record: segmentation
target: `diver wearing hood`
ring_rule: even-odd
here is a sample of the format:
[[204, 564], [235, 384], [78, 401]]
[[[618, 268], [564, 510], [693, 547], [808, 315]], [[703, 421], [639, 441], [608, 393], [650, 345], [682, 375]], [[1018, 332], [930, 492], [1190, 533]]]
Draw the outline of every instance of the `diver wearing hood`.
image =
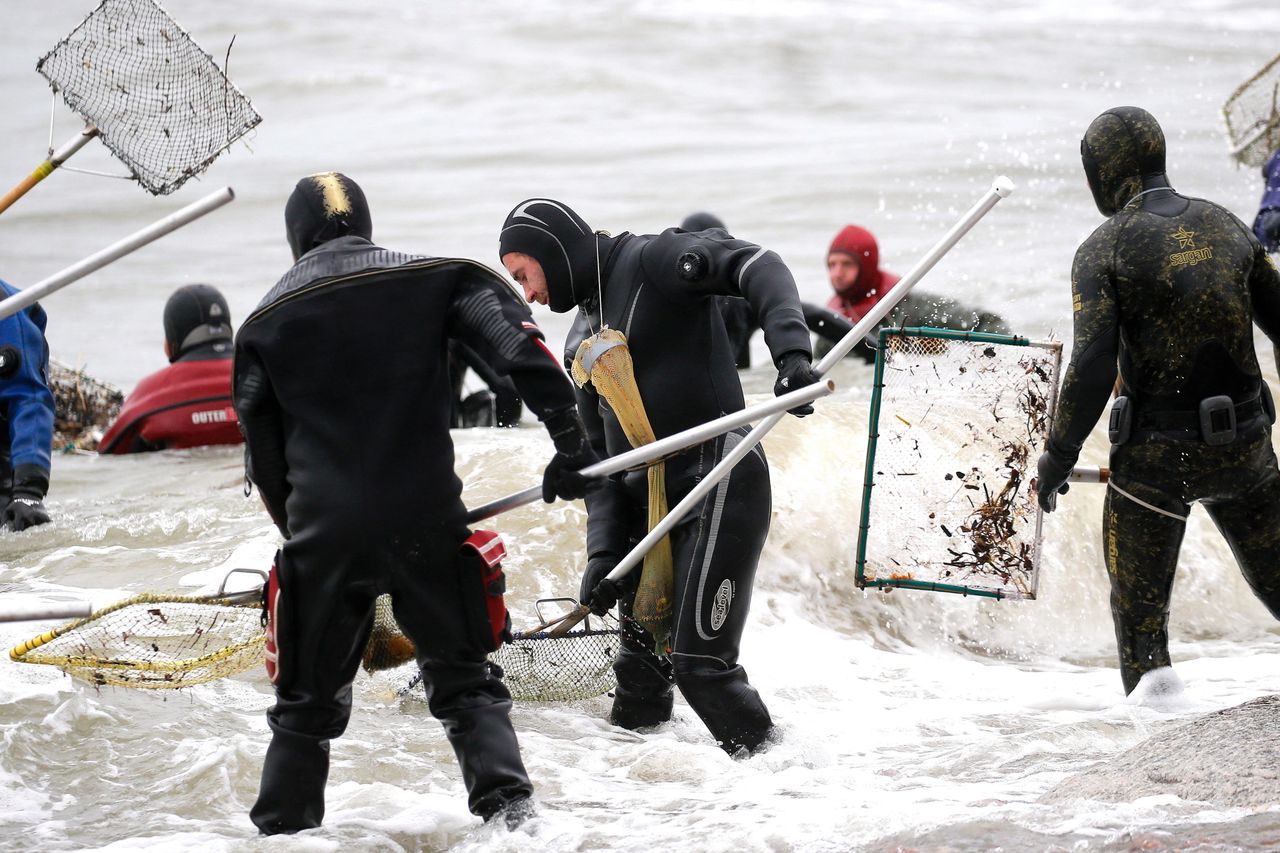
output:
[[480, 533], [469, 536], [449, 431], [452, 404], [446, 342], [451, 336], [463, 342], [513, 384], [551, 434], [558, 452], [544, 479], [544, 496], [581, 497], [586, 483], [573, 472], [594, 461], [577, 413], [572, 388], [524, 304], [501, 275], [471, 260], [406, 255], [372, 244], [369, 210], [358, 186], [343, 174], [324, 173], [299, 180], [286, 208], [287, 235], [297, 261], [243, 323], [236, 340], [234, 393], [246, 440], [246, 470], [285, 539], [268, 584], [268, 666], [277, 700], [267, 714], [272, 736], [251, 818], [264, 834], [289, 833], [321, 825], [331, 739], [343, 734], [351, 713], [352, 684], [373, 624], [375, 597], [390, 592], [396, 621], [415, 646], [430, 710], [442, 723], [460, 765], [471, 812], [489, 820], [501, 813], [510, 827], [527, 815], [532, 792], [509, 716], [511, 697], [485, 654], [497, 647], [505, 610], [495, 601], [502, 575], [484, 581], [477, 559], [492, 567], [500, 549]]
[[[504, 222], [498, 254], [531, 302], [546, 304], [555, 312], [579, 311], [567, 341], [566, 362], [571, 364], [581, 342], [604, 325], [625, 335], [634, 369], [634, 380], [655, 436], [659, 439], [744, 407], [743, 394], [715, 297], [744, 297], [758, 316], [779, 373], [779, 394], [813, 382], [809, 337], [791, 273], [776, 254], [717, 229], [691, 233], [672, 228], [658, 235], [596, 233], [567, 206], [549, 199], [532, 199], [518, 204]], [[603, 578], [647, 531], [648, 487], [644, 470], [612, 478], [587, 496], [587, 564], [579, 598], [603, 613], [620, 593], [626, 631], [615, 667], [618, 682], [610, 720], [627, 728], [653, 726], [671, 717], [673, 681], [725, 751], [760, 748], [773, 729], [769, 713], [738, 661], [740, 639], [746, 624], [755, 570], [770, 522], [769, 475], [762, 448], [756, 447], [670, 534], [674, 583], [669, 658], [654, 655], [653, 640], [631, 620], [636, 570], [618, 590]], [[674, 507], [746, 432], [742, 429], [681, 452], [665, 461], [666, 500]], [[631, 447], [617, 414], [590, 383], [578, 390], [578, 405], [597, 455], [615, 455]]]
[[1190, 504], [1199, 501], [1227, 540], [1250, 587], [1269, 610], [1280, 619], [1280, 475], [1270, 436], [1275, 411], [1255, 354], [1252, 326], [1256, 323], [1275, 346], [1280, 345], [1280, 274], [1248, 227], [1221, 205], [1175, 193], [1165, 174], [1165, 139], [1157, 121], [1137, 107], [1119, 107], [1101, 114], [1089, 125], [1081, 144], [1082, 161], [1096, 205], [1107, 220], [1078, 248], [1073, 265], [1074, 339], [1072, 357], [1063, 380], [1047, 449], [1039, 459], [1038, 500], [1050, 512], [1114, 387], [1118, 396], [1110, 414], [1111, 478], [1104, 506], [1103, 530], [1122, 680], [1127, 695], [1147, 671], [1168, 666], [1168, 604]]
[[101, 453], [117, 454], [212, 445], [236, 445], [243, 441], [231, 396], [233, 333], [229, 308], [224, 296], [215, 288], [204, 283], [180, 286], [167, 300], [163, 314], [164, 350], [171, 365], [142, 379], [126, 399], [118, 415], [105, 432], [97, 450]]

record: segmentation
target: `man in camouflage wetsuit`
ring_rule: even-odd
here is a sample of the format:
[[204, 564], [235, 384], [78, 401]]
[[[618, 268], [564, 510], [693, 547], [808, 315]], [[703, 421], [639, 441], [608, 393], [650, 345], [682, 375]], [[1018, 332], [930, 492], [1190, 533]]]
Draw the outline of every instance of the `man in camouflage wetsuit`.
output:
[[1221, 206], [1174, 192], [1165, 175], [1165, 138], [1155, 118], [1137, 107], [1119, 107], [1103, 113], [1090, 124], [1081, 145], [1083, 164], [1097, 207], [1108, 219], [1078, 248], [1073, 267], [1074, 350], [1060, 392], [1052, 433], [1038, 465], [1040, 505], [1051, 512], [1082, 447], [1120, 377], [1110, 421], [1112, 475], [1104, 507], [1105, 554], [1124, 690], [1130, 694], [1147, 671], [1170, 666], [1167, 630], [1169, 599], [1189, 505], [1199, 500], [1230, 545], [1251, 588], [1272, 613], [1280, 619], [1280, 475], [1269, 432], [1275, 413], [1254, 352], [1253, 322], [1276, 344], [1280, 343], [1280, 274], [1248, 227]]

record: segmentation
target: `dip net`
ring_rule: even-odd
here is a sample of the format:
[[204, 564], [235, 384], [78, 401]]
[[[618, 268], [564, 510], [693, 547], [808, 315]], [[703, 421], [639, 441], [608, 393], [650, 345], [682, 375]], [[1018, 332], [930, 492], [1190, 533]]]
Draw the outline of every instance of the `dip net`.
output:
[[1057, 388], [1062, 344], [1055, 342], [1033, 342], [1014, 336], [926, 329], [882, 330], [872, 399], [855, 579], [859, 587], [904, 587], [1003, 598], [1035, 598], [1041, 547], [1041, 512], [1029, 486], [1039, 454], [1044, 447]]
[[1280, 148], [1280, 54], [1234, 91], [1224, 104], [1222, 110], [1232, 155], [1241, 164], [1260, 169], [1274, 151]]
[[212, 58], [152, 0], [104, 0], [80, 25], [37, 62], [37, 69], [71, 108], [95, 128], [107, 148], [127, 166], [137, 181], [154, 195], [170, 194], [205, 169], [218, 155], [260, 122], [261, 118]]
[[[620, 647], [620, 630], [616, 627], [592, 628], [589, 615], [583, 623], [584, 627], [555, 634], [542, 628], [549, 623], [541, 615], [541, 605], [556, 602], [577, 605], [574, 599], [541, 599], [537, 603], [540, 626], [535, 630], [514, 633], [512, 640], [489, 655], [489, 660], [501, 668], [503, 681], [516, 701], [569, 701], [602, 695], [615, 688], [616, 680], [612, 665]], [[421, 683], [422, 677], [420, 672], [398, 693], [405, 695]]]
[[245, 593], [214, 598], [158, 594], [139, 594], [20, 644], [10, 651], [10, 658], [17, 662], [51, 665], [88, 684], [151, 689], [182, 688], [235, 675], [262, 664], [264, 657], [264, 637], [260, 589]]

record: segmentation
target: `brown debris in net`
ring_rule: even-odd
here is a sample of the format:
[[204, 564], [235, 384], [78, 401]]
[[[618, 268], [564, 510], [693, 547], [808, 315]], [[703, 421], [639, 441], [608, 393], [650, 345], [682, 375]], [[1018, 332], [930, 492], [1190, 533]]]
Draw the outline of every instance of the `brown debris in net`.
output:
[[51, 361], [47, 377], [55, 401], [54, 434], [54, 449], [95, 451], [104, 431], [119, 413], [125, 397], [120, 390], [90, 377], [84, 371]]

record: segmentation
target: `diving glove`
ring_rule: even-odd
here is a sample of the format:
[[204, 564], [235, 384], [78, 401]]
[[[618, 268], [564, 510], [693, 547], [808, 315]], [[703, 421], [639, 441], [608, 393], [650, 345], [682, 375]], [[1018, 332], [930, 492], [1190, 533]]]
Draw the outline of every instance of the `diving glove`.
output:
[[[778, 377], [774, 388], [775, 396], [781, 396], [795, 390], [821, 381], [821, 377], [812, 367], [810, 354], [798, 350], [793, 350], [783, 354], [778, 364]], [[789, 410], [789, 414], [799, 417], [804, 417], [814, 412], [813, 404], [805, 404]]]
[[545, 424], [557, 451], [544, 471], [542, 493], [544, 501], [551, 503], [558, 499], [573, 500], [582, 498], [594, 484], [593, 480], [580, 474], [581, 469], [596, 463], [599, 459], [588, 442], [582, 422], [575, 408], [568, 408], [546, 417]]
[[1066, 494], [1070, 488], [1068, 482], [1074, 465], [1063, 465], [1056, 455], [1047, 449], [1040, 455], [1037, 466], [1037, 500], [1042, 510], [1048, 514], [1056, 509], [1057, 494]]

